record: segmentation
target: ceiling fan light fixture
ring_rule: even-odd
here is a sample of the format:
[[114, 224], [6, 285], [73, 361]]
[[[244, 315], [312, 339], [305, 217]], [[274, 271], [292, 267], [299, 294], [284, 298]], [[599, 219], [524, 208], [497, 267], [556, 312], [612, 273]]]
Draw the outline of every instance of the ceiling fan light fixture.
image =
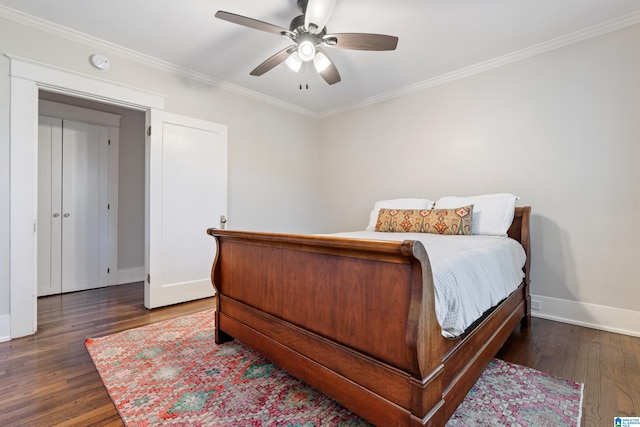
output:
[[337, 0], [327, 0], [319, 1], [309, 1], [304, 11], [305, 19], [305, 27], [312, 33], [316, 34], [325, 27], [336, 5]]
[[330, 46], [336, 46], [337, 44], [337, 37], [333, 36], [325, 36], [322, 41], [327, 45]]
[[292, 19], [288, 29], [252, 18], [220, 10], [216, 12], [215, 17], [222, 20], [257, 30], [282, 36], [291, 40], [292, 44], [276, 53], [264, 61], [248, 74], [255, 76], [260, 76], [284, 62], [295, 72], [299, 72], [304, 62], [314, 62], [314, 67], [327, 84], [332, 85], [341, 81], [340, 75], [335, 65], [324, 51], [324, 47], [335, 47], [341, 49], [372, 51], [382, 51], [395, 50], [398, 42], [398, 37], [381, 34], [359, 33], [345, 33], [327, 34], [326, 24], [330, 18], [338, 0], [296, 0], [297, 5], [302, 13]]
[[304, 61], [310, 61], [315, 57], [316, 51], [315, 45], [310, 39], [306, 39], [301, 41], [298, 45], [297, 52], [300, 58]]
[[314, 66], [317, 72], [320, 73], [326, 69], [331, 65], [331, 62], [327, 56], [321, 52], [318, 52], [313, 59]]
[[294, 51], [286, 60], [285, 62], [288, 67], [293, 71], [297, 73], [300, 69], [303, 63], [303, 61], [300, 57], [297, 51]]

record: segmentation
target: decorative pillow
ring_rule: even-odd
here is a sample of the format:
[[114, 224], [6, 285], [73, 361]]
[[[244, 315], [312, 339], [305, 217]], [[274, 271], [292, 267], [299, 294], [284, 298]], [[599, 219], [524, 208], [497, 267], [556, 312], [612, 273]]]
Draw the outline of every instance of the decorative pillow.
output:
[[437, 200], [435, 204], [435, 209], [448, 208], [453, 208], [459, 206], [473, 205], [473, 222], [472, 229], [474, 234], [505, 236], [513, 220], [515, 203], [520, 198], [510, 193], [498, 193], [484, 195], [465, 197], [444, 197]]
[[418, 232], [451, 235], [472, 235], [472, 227], [473, 205], [450, 209], [433, 209], [413, 210], [391, 209], [381, 208], [379, 214], [375, 231], [388, 232]]
[[405, 198], [403, 199], [396, 199], [377, 201], [374, 205], [374, 207], [370, 214], [370, 219], [366, 229], [368, 231], [374, 231], [376, 227], [376, 223], [378, 219], [380, 208], [413, 209], [431, 209], [433, 206], [433, 201], [427, 199], [409, 198]]

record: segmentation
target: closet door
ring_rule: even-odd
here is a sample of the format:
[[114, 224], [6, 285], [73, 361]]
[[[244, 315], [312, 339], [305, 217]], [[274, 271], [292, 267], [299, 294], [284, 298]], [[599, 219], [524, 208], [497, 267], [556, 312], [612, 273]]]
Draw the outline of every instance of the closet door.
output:
[[38, 296], [96, 288], [109, 285], [111, 251], [114, 245], [109, 228], [109, 127], [40, 116], [38, 139], [38, 181], [37, 270]]
[[37, 232], [37, 285], [38, 297], [61, 293], [61, 248], [62, 214], [62, 119], [40, 116], [38, 132], [38, 209]]
[[67, 292], [94, 288], [106, 285], [109, 275], [108, 208], [108, 127], [65, 120], [63, 124], [62, 177], [62, 292]]

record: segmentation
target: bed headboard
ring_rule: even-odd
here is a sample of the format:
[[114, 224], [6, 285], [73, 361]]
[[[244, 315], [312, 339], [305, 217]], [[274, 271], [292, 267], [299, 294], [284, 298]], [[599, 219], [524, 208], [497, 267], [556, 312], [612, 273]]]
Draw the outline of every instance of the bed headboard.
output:
[[527, 282], [529, 281], [530, 259], [531, 255], [530, 246], [530, 220], [531, 206], [526, 206], [524, 207], [516, 207], [514, 213], [514, 217], [511, 225], [508, 231], [508, 236], [520, 242], [524, 249], [527, 256], [526, 263], [524, 269]]

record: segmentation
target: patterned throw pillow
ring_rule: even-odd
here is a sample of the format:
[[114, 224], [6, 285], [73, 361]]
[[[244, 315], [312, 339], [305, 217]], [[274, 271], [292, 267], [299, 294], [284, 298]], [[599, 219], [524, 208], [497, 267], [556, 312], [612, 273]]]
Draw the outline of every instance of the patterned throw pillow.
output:
[[421, 232], [437, 234], [454, 235], [472, 235], [472, 227], [473, 205], [450, 209], [438, 209], [412, 210], [392, 209], [382, 208], [379, 213], [375, 231], [386, 232]]

